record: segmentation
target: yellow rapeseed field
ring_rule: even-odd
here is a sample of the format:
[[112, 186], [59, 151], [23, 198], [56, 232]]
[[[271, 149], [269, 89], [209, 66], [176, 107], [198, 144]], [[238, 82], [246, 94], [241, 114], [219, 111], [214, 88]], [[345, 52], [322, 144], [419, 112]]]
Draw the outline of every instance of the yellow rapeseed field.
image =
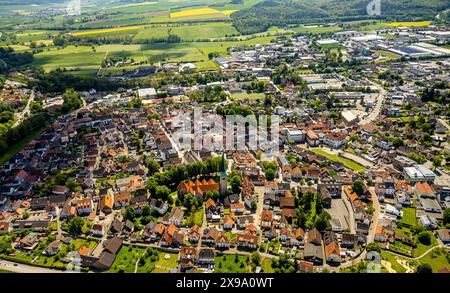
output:
[[72, 33], [73, 36], [80, 36], [97, 34], [108, 33], [122, 31], [138, 29], [144, 28], [141, 26], [128, 26], [126, 27], [119, 27], [115, 28], [99, 29], [95, 30], [81, 31]]
[[393, 22], [388, 24], [389, 26], [396, 27], [425, 27], [430, 25], [431, 23], [431, 21], [421, 21], [419, 22]]
[[205, 7], [206, 8], [201, 8], [185, 10], [177, 12], [170, 13], [170, 17], [173, 18], [183, 17], [198, 16], [212, 14], [219, 14], [223, 12], [211, 8]]

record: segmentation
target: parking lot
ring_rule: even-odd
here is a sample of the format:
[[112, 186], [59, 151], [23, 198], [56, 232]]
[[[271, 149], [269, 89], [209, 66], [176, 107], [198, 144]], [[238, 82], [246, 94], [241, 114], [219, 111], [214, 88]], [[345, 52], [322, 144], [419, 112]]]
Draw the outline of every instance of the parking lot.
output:
[[344, 199], [333, 199], [332, 201], [331, 208], [325, 210], [331, 215], [332, 220], [334, 218], [339, 220], [341, 222], [342, 228], [344, 231], [348, 229], [351, 231], [355, 231], [353, 212], [349, 204], [344, 201]]

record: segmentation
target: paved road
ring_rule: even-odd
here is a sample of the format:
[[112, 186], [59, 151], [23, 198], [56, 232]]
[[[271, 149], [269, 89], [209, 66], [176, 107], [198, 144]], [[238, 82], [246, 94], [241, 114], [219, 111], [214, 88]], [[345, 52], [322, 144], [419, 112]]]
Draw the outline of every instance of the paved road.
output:
[[259, 225], [260, 223], [260, 217], [263, 210], [264, 201], [265, 187], [263, 186], [255, 186], [255, 192], [258, 194], [257, 207], [254, 217], [254, 221], [255, 225]]
[[[377, 196], [374, 191], [373, 187], [369, 188], [369, 190], [372, 194], [372, 205], [374, 209], [374, 212], [372, 216], [372, 223], [369, 230], [369, 234], [367, 237], [367, 244], [372, 243], [374, 239], [376, 228], [381, 210]], [[346, 262], [342, 263], [338, 266], [331, 266], [325, 263], [324, 267], [328, 270], [332, 272], [337, 272], [342, 269], [346, 269], [355, 265], [366, 259], [367, 254], [367, 250], [363, 250], [360, 255], [353, 259]]]
[[380, 113], [382, 108], [383, 103], [387, 96], [385, 89], [381, 86], [377, 84], [372, 82], [373, 85], [378, 88], [379, 92], [379, 94], [377, 97], [377, 101], [375, 106], [372, 112], [367, 116], [359, 122], [359, 125], [363, 125], [371, 122], [375, 120]]
[[34, 91], [31, 91], [31, 93], [27, 103], [25, 107], [22, 112], [16, 114], [17, 121], [14, 123], [13, 127], [15, 127], [19, 125], [26, 117], [30, 115], [30, 106], [33, 101], [34, 101], [35, 95]]
[[1, 269], [17, 273], [63, 273], [65, 272], [58, 270], [27, 265], [25, 264], [17, 263], [5, 260], [0, 260], [0, 269]]

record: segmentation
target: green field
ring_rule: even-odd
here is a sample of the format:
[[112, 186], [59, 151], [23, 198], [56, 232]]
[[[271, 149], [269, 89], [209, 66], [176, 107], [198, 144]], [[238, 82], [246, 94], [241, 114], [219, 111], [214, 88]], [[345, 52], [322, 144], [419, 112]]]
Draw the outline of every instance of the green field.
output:
[[[89, 46], [68, 46], [64, 48], [53, 47], [35, 55], [33, 65], [40, 66], [47, 72], [58, 68], [67, 70], [74, 74], [95, 75], [100, 67], [102, 60], [107, 56], [112, 56], [115, 54], [126, 54], [128, 58], [132, 58], [138, 61], [145, 61], [149, 64], [162, 63], [185, 63], [190, 62], [194, 63], [199, 71], [219, 69], [217, 63], [213, 60], [209, 59], [208, 54], [212, 52], [217, 53], [221, 56], [226, 56], [230, 47], [241, 45], [245, 45], [249, 46], [257, 44], [267, 44], [275, 36], [254, 38], [242, 41], [201, 42], [179, 43], [172, 44], [164, 43], [159, 43], [144, 45], [138, 44], [118, 45], [101, 45], [93, 47]], [[124, 69], [130, 69], [119, 67], [115, 68], [109, 67], [103, 74], [116, 71], [120, 72]]]
[[115, 272], [134, 273], [136, 269], [136, 264], [141, 256], [144, 254], [145, 250], [144, 248], [140, 248], [128, 246], [123, 246], [118, 253], [114, 262], [112, 266], [109, 271], [111, 272]]
[[401, 218], [400, 222], [411, 226], [414, 227], [416, 224], [416, 212], [415, 208], [403, 207], [402, 209], [403, 213], [403, 217]]
[[261, 262], [261, 266], [263, 273], [275, 273], [275, 271], [272, 267], [272, 260], [269, 258], [263, 258]]
[[179, 254], [162, 252], [160, 255], [159, 260], [155, 265], [158, 270], [158, 268], [164, 270], [176, 269], [177, 265], [178, 255]]
[[304, 26], [302, 25], [291, 29], [293, 32], [301, 34], [317, 34], [330, 33], [337, 32], [343, 30], [341, 27], [337, 26], [327, 26], [323, 27], [319, 26]]
[[429, 245], [425, 245], [417, 241], [417, 247], [414, 251], [414, 256], [416, 257], [420, 256], [430, 249], [431, 248], [437, 246], [437, 240], [434, 235], [430, 232], [431, 236], [431, 244]]
[[430, 264], [432, 268], [434, 273], [435, 273], [442, 269], [446, 268], [450, 269], [449, 257], [448, 259], [446, 256], [446, 250], [444, 249], [435, 249], [429, 253], [418, 260], [419, 263], [425, 263]]
[[161, 26], [147, 27], [138, 31], [138, 32], [133, 39], [136, 43], [137, 42], [154, 38], [163, 38], [168, 37], [169, 33], [177, 35], [181, 37], [183, 41], [205, 40], [206, 39], [223, 38], [229, 36], [235, 35], [239, 35], [235, 28], [230, 23], [226, 22], [214, 22], [216, 23], [200, 24], [181, 24], [177, 26], [169, 26], [165, 25]]
[[201, 209], [199, 210], [194, 212], [189, 216], [185, 219], [185, 225], [189, 226], [190, 227], [196, 225], [201, 226], [203, 222], [203, 209]]
[[99, 66], [105, 55], [103, 52], [97, 52], [88, 46], [68, 46], [62, 49], [53, 49], [39, 53], [34, 55], [35, 60], [33, 64], [38, 66], [42, 66], [45, 71], [50, 71], [58, 68], [77, 71], [95, 71]]
[[217, 256], [215, 260], [215, 271], [218, 273], [247, 273], [249, 270], [248, 261], [248, 257], [243, 255], [236, 255], [226, 254], [221, 256]]
[[406, 272], [406, 268], [399, 263], [398, 264], [398, 260], [406, 260], [406, 258], [401, 257], [394, 254], [388, 251], [383, 250], [382, 249], [381, 254], [382, 259], [387, 261], [390, 262], [391, 266], [391, 268], [395, 270], [398, 273], [404, 273]]
[[400, 59], [400, 56], [394, 53], [382, 50], [376, 50], [376, 52], [382, 56], [387, 57], [388, 60], [393, 60]]
[[252, 93], [248, 94], [244, 92], [245, 93], [240, 93], [232, 94], [230, 95], [230, 99], [233, 101], [247, 100], [252, 101], [259, 100], [263, 100], [265, 96], [263, 93]]
[[364, 171], [365, 169], [363, 166], [351, 160], [341, 157], [337, 155], [328, 153], [320, 149], [313, 149], [312, 151], [317, 154], [321, 155], [334, 162], [339, 162], [343, 164], [346, 167], [358, 172], [359, 171]]

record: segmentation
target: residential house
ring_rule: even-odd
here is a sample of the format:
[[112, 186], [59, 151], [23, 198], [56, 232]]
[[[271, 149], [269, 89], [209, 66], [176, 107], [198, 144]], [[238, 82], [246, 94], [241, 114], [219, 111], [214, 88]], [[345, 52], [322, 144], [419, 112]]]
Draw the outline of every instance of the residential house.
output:
[[130, 193], [126, 191], [127, 192], [119, 192], [114, 194], [114, 208], [116, 209], [120, 209], [124, 207], [130, 203], [131, 199]]
[[341, 263], [342, 261], [340, 250], [340, 247], [335, 233], [330, 231], [326, 231], [323, 238], [324, 240], [326, 261], [330, 263]]
[[305, 240], [304, 251], [304, 259], [316, 263], [322, 264], [322, 263], [324, 259], [324, 255], [322, 241], [322, 237], [320, 233], [317, 229], [313, 229], [307, 232]]
[[200, 229], [201, 229], [198, 225], [194, 225], [189, 231], [187, 237], [188, 235], [188, 239], [191, 244], [197, 244], [200, 239]]
[[197, 263], [198, 257], [198, 252], [196, 247], [183, 247], [180, 249], [179, 256], [179, 261], [181, 269], [181, 271], [185, 271], [194, 268], [195, 264]]
[[183, 224], [184, 216], [183, 218], [184, 213], [182, 209], [181, 211], [181, 208], [177, 207], [168, 215], [166, 221], [163, 222], [167, 222], [169, 224], [173, 224], [177, 226], [181, 226], [182, 222]]
[[215, 263], [215, 253], [214, 249], [208, 248], [200, 248], [200, 250], [198, 254], [198, 263], [197, 261], [198, 266], [203, 267], [209, 268], [213, 268]]
[[238, 234], [237, 237], [236, 242], [236, 246], [239, 248], [243, 249], [256, 250], [258, 246], [258, 236], [249, 234]]
[[83, 216], [88, 216], [93, 210], [94, 206], [93, 202], [91, 198], [85, 198], [76, 201], [76, 208], [78, 216], [85, 217]]
[[106, 232], [106, 228], [105, 224], [101, 224], [100, 223], [96, 224], [93, 224], [91, 231], [92, 235], [95, 237], [100, 237], [100, 238], [104, 236]]

